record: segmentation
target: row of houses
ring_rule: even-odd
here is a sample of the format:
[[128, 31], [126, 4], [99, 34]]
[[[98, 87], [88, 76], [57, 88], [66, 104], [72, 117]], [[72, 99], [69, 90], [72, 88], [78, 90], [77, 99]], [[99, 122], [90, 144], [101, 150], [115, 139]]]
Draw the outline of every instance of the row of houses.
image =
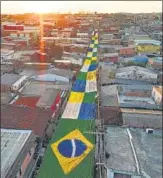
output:
[[[149, 35], [142, 31], [140, 25], [133, 23], [134, 19], [134, 15], [124, 14], [117, 14], [115, 15], [111, 15], [100, 21], [100, 28], [98, 56], [99, 62], [99, 116], [103, 124], [100, 128], [100, 132], [103, 128], [103, 153], [105, 158], [103, 158], [104, 165], [103, 169], [104, 173], [103, 177], [111, 178], [139, 178], [148, 176], [149, 177], [157, 177], [161, 178], [162, 174], [161, 167], [161, 159], [159, 159], [159, 154], [161, 154], [161, 146], [160, 141], [162, 137], [159, 137], [162, 131], [162, 90], [161, 81], [162, 75], [159, 70], [162, 69], [162, 57], [160, 56], [161, 42], [150, 39]], [[157, 156], [158, 163], [154, 163]], [[113, 26], [118, 28], [112, 28]]]

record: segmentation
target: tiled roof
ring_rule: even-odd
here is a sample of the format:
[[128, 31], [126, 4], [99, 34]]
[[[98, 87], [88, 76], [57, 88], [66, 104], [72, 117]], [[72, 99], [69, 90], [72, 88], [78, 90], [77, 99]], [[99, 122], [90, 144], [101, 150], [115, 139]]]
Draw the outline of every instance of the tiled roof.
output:
[[20, 105], [32, 107], [36, 107], [36, 103], [37, 103], [40, 97], [30, 96], [32, 97], [28, 96], [25, 96], [23, 97], [24, 96], [20, 97], [12, 104], [15, 105]]
[[52, 113], [51, 113], [48, 111], [42, 110], [38, 108], [22, 107], [7, 105], [1, 105], [1, 126], [2, 128], [19, 129], [27, 129], [31, 130], [37, 135], [41, 137], [43, 136], [44, 132], [45, 129], [48, 123], [48, 119], [49, 121], [51, 118]]

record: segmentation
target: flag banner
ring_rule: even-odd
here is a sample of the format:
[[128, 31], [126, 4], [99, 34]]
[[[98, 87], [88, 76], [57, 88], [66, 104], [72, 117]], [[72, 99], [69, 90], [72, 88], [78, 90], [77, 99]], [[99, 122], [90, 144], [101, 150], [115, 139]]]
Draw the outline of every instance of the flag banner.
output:
[[85, 92], [92, 92], [97, 91], [97, 84], [96, 80], [89, 81], [89, 79], [86, 84], [86, 88]]
[[87, 78], [87, 72], [79, 72], [77, 76], [77, 80], [86, 80]]
[[94, 44], [94, 48], [98, 48], [98, 44]]
[[91, 65], [83, 65], [83, 66], [80, 71], [83, 72], [88, 72], [88, 70], [90, 66]]
[[94, 51], [93, 50], [93, 48], [88, 47], [87, 51], [90, 52]]
[[93, 51], [91, 52], [97, 52], [97, 48], [93, 48]]
[[76, 129], [65, 136], [51, 145], [52, 150], [54, 154], [57, 158], [61, 167], [62, 167], [63, 171], [65, 175], [69, 174], [70, 172], [78, 166], [89, 153], [93, 148], [94, 146], [91, 142], [87, 140], [81, 132], [77, 129]]
[[94, 44], [91, 43], [89, 46], [90, 48], [94, 48]]
[[93, 52], [88, 52], [87, 55], [87, 57], [92, 57], [93, 56]]
[[88, 93], [84, 93], [83, 103], [95, 103], [95, 101], [97, 93], [95, 92], [90, 92]]
[[64, 111], [62, 115], [62, 118], [75, 119], [77, 119], [80, 111], [81, 103], [70, 103], [68, 102]]
[[79, 92], [85, 92], [86, 82], [87, 81], [81, 80], [76, 80], [72, 88], [72, 91]]
[[85, 60], [83, 65], [90, 65], [91, 64], [91, 60], [89, 59], [87, 59]]
[[97, 57], [92, 57], [92, 59], [91, 57], [92, 61], [97, 61]]
[[97, 68], [97, 64], [91, 64], [89, 67], [88, 71], [95, 71]]
[[84, 97], [84, 93], [80, 92], [71, 92], [70, 95], [68, 102], [69, 103], [82, 103]]
[[91, 60], [91, 64], [90, 65], [94, 64], [98, 65], [98, 61], [96, 60]]
[[92, 37], [93, 42], [95, 40], [97, 39], [94, 37]]
[[93, 52], [93, 53], [92, 57], [96, 57], [97, 59], [97, 52]]
[[[95, 126], [95, 120], [82, 120], [64, 119], [60, 119], [54, 134], [53, 134], [49, 144], [44, 155], [44, 158], [38, 173], [37, 178], [88, 178], [92, 178], [92, 173], [94, 169], [94, 153], [95, 135], [86, 133], [87, 132], [94, 132]], [[81, 146], [79, 141], [78, 144], [75, 140], [76, 150], [74, 150], [75, 146], [74, 148], [70, 143], [70, 147], [69, 149], [66, 145], [65, 147], [65, 143], [61, 144], [62, 141], [69, 139], [73, 139], [73, 140], [77, 139], [81, 141], [84, 143]], [[79, 133], [75, 131], [73, 135], [76, 137], [71, 137], [65, 138], [67, 135], [77, 129], [84, 136], [81, 138]], [[72, 151], [74, 156], [75, 155], [80, 155], [81, 156], [76, 157], [74, 157], [73, 162], [71, 157], [70, 159], [66, 158], [72, 156]], [[86, 150], [81, 155], [79, 153], [79, 149]], [[70, 149], [72, 150], [67, 152], [69, 156], [66, 157], [67, 153], [63, 152], [68, 150]], [[84, 146], [85, 145], [88, 149], [88, 153], [87, 151]], [[82, 161], [81, 159], [85, 154], [85, 157]], [[85, 137], [88, 142], [85, 142], [85, 139], [82, 138]], [[61, 163], [63, 165], [63, 169], [61, 165]], [[71, 162], [67, 162], [70, 160], [71, 159]], [[70, 168], [65, 167], [66, 165]], [[62, 147], [63, 145], [63, 149], [62, 151]], [[78, 163], [80, 164], [76, 164], [76, 162]], [[58, 157], [56, 155], [57, 153]], [[74, 141], [73, 144], [74, 146]], [[89, 142], [90, 144], [87, 143]], [[79, 144], [80, 146], [78, 147]], [[60, 157], [59, 159], [57, 158]], [[66, 163], [64, 162], [67, 161]], [[68, 166], [71, 165], [70, 167]], [[65, 171], [62, 170], [64, 169]], [[69, 174], [68, 172], [69, 169]]]
[[88, 72], [87, 75], [87, 80], [96, 80], [96, 71], [90, 71], [92, 72]]
[[96, 115], [96, 105], [95, 104], [83, 103], [82, 102], [79, 114], [78, 119], [82, 120], [86, 120], [95, 119]]
[[98, 40], [95, 40], [94, 44], [98, 44]]

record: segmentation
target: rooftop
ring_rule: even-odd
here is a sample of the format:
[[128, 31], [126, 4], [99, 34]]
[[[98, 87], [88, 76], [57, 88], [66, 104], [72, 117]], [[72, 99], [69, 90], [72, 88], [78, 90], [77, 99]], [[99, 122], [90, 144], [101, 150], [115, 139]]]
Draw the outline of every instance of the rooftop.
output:
[[118, 85], [117, 90], [118, 88], [118, 99], [120, 107], [129, 108], [134, 108], [151, 109], [156, 109], [160, 110], [161, 108], [161, 106], [156, 104], [152, 97], [151, 92], [152, 94], [152, 85]]
[[154, 74], [156, 74], [156, 72], [154, 72], [154, 71], [143, 67], [135, 66], [129, 66], [127, 67], [123, 67], [118, 69], [117, 72], [118, 73], [126, 72], [133, 71], [139, 71], [146, 72]]
[[134, 40], [153, 40], [147, 35], [135, 35], [133, 36]]
[[147, 44], [160, 45], [162, 43], [160, 41], [154, 40], [150, 40], [146, 39], [148, 40], [134, 40], [134, 41], [136, 45], [141, 44]]
[[2, 177], [6, 177], [12, 166], [16, 160], [22, 150], [22, 149], [27, 141], [32, 132], [31, 130], [23, 130], [5, 129], [1, 129], [1, 175]]
[[1, 78], [1, 84], [7, 85], [11, 85], [21, 78], [22, 76], [14, 74], [13, 74], [6, 73], [2, 75]]
[[62, 85], [60, 84], [49, 82], [32, 81], [31, 81], [28, 85], [25, 86], [22, 92], [23, 95], [34, 96], [42, 96], [46, 90], [46, 89], [51, 88], [56, 89], [67, 90], [65, 91], [70, 90], [71, 86], [70, 84], [62, 84]]
[[100, 94], [101, 100], [101, 105], [104, 106], [118, 106], [117, 91], [117, 85], [112, 85], [108, 86], [103, 86], [102, 85]]
[[52, 113], [51, 113], [48, 111], [42, 110], [38, 108], [24, 107], [15, 106], [11, 105], [1, 105], [1, 126], [2, 128], [15, 129], [26, 129], [31, 130], [35, 133], [34, 134], [39, 136], [42, 137], [44, 133], [46, 127], [48, 123], [48, 122], [51, 118]]
[[32, 107], [36, 107], [36, 103], [37, 103], [40, 97], [38, 96], [19, 96], [19, 98], [12, 104], [14, 105], [25, 106]]
[[39, 51], [40, 50], [23, 50], [21, 51], [20, 51], [15, 52], [19, 55], [32, 55]]
[[130, 172], [131, 174], [135, 174], [136, 172], [136, 167], [132, 149], [130, 144], [128, 135], [126, 129], [124, 129], [120, 127], [108, 127], [105, 136], [105, 143], [106, 143], [105, 147], [106, 153], [107, 151], [110, 155], [111, 156], [107, 159], [106, 160], [106, 166], [111, 169], [121, 171]]
[[1, 56], [6, 56], [11, 54], [14, 53], [14, 50], [5, 49], [1, 48]]
[[[159, 155], [162, 155], [162, 131], [160, 130], [154, 130], [154, 134], [148, 134], [143, 130], [145, 129], [139, 129], [129, 128], [129, 131], [132, 137], [132, 141], [134, 146], [140, 170], [140, 175], [144, 177], [144, 176], [147, 177], [147, 175], [151, 178], [158, 177], [156, 178], [161, 178], [162, 176], [162, 157]], [[106, 147], [105, 145], [106, 150], [110, 155], [106, 162], [106, 166], [116, 172], [124, 172], [128, 173], [132, 175], [137, 173], [135, 161], [133, 152], [132, 148], [130, 144], [129, 136], [126, 128], [116, 127], [108, 127], [107, 129], [107, 133], [105, 137]]]
[[11, 95], [11, 93], [5, 93], [1, 92], [1, 104], [9, 104], [9, 102], [17, 95]]
[[162, 63], [163, 61], [162, 57], [153, 57], [149, 59], [156, 62], [158, 62]]
[[70, 80], [65, 77], [60, 76], [55, 74], [41, 74], [43, 75], [32, 76], [31, 78], [38, 81], [43, 81], [54, 82], [58, 81], [59, 82], [70, 82], [68, 81]]
[[14, 68], [10, 65], [2, 65], [1, 63], [1, 72], [2, 74], [8, 72], [8, 73], [12, 71], [13, 69]]
[[73, 74], [71, 70], [62, 69], [56, 68], [50, 68], [48, 71], [48, 73], [54, 74], [68, 78], [72, 78], [73, 76]]
[[60, 91], [59, 89], [48, 88], [50, 89], [46, 89], [45, 91], [38, 101], [36, 105], [39, 107], [40, 106], [50, 107], [54, 102], [56, 98], [57, 94], [58, 95]]

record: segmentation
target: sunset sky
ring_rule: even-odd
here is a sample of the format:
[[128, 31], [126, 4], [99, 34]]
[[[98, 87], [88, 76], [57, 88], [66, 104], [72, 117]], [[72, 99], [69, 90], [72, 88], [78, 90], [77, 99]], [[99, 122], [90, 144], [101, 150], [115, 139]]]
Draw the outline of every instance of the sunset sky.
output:
[[162, 1], [1, 1], [1, 13], [23, 13], [30, 12], [28, 13], [34, 12], [38, 13], [57, 12], [63, 13], [65, 12], [69, 12], [74, 13], [80, 11], [100, 12], [107, 13], [126, 12], [139, 13], [158, 12], [162, 12]]

